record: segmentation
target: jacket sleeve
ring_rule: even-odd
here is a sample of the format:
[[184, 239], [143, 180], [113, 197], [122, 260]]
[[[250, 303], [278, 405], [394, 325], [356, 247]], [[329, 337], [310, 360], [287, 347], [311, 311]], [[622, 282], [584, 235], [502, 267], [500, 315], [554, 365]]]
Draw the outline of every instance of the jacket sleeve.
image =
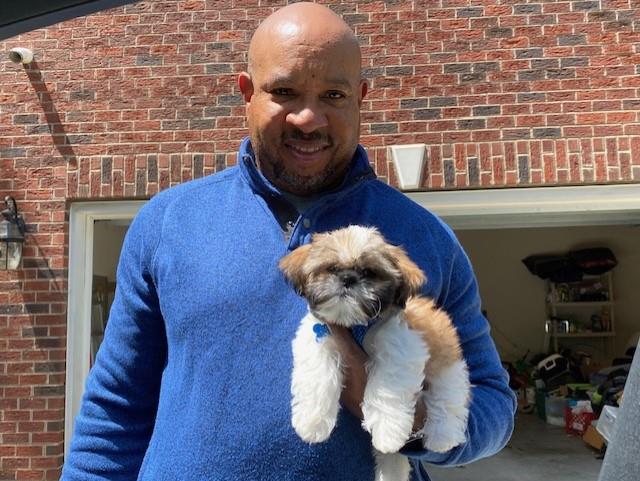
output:
[[452, 465], [463, 464], [495, 454], [505, 446], [513, 431], [516, 402], [515, 395], [509, 386], [507, 374], [502, 365], [494, 343], [491, 337], [488, 322], [481, 312], [481, 306], [477, 282], [468, 258], [451, 232], [452, 241], [450, 262], [443, 262], [442, 287], [438, 301], [440, 306], [446, 310], [456, 326], [469, 370], [472, 387], [472, 396], [468, 423], [467, 442], [454, 448], [446, 453], [436, 453], [421, 449], [415, 451], [406, 448], [401, 452], [417, 461], [441, 465]]
[[70, 451], [67, 455], [61, 481], [93, 481], [108, 479], [112, 481], [136, 479], [152, 433], [158, 401], [161, 376], [166, 360], [166, 335], [151, 271], [152, 260], [158, 240], [159, 213], [147, 203], [143, 208], [127, 232], [118, 267], [116, 292], [102, 344], [88, 378], [79, 414], [76, 419]]

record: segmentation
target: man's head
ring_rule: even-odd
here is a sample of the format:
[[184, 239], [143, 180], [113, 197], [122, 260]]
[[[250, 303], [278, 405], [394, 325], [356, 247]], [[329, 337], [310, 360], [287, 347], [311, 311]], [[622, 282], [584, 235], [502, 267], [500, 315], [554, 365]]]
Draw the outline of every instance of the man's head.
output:
[[277, 187], [297, 195], [310, 195], [334, 186], [342, 179], [358, 144], [360, 125], [360, 106], [368, 86], [361, 78], [359, 45], [353, 33], [340, 17], [326, 7], [311, 3], [295, 3], [279, 10], [264, 20], [254, 34], [249, 48], [248, 71], [239, 76], [239, 86], [247, 106], [247, 118], [251, 141], [259, 167], [265, 176]]

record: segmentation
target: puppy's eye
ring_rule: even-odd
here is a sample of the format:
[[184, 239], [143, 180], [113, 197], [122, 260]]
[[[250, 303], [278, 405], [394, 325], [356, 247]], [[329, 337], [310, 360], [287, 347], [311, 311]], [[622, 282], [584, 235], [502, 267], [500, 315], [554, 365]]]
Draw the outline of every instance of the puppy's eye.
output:
[[375, 272], [371, 269], [367, 268], [365, 268], [360, 271], [360, 272], [362, 276], [366, 278], [370, 278], [375, 276]]
[[332, 265], [326, 268], [327, 272], [334, 274], [338, 272], [339, 270], [338, 266], [334, 265]]

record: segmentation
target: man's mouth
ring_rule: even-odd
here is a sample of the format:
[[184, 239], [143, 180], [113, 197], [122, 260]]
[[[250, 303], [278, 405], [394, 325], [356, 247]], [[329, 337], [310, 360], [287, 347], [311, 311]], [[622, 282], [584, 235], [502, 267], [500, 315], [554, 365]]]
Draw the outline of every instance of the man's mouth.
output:
[[304, 159], [305, 158], [312, 160], [319, 154], [321, 153], [329, 147], [329, 144], [324, 142], [318, 143], [288, 141], [284, 143], [286, 148], [296, 156]]
[[302, 154], [312, 154], [323, 150], [327, 147], [323, 145], [315, 146], [305, 146], [293, 145], [289, 144], [288, 147], [293, 150]]

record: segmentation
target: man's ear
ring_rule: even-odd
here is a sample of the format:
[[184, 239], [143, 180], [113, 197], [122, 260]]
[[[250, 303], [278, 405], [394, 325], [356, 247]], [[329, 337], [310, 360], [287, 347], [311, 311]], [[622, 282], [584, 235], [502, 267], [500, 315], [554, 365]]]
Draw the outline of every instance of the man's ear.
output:
[[279, 267], [282, 271], [287, 279], [291, 282], [298, 293], [304, 296], [304, 286], [306, 282], [306, 277], [303, 268], [311, 249], [311, 244], [306, 244], [299, 247], [281, 259], [279, 263]]
[[360, 82], [359, 98], [358, 102], [361, 107], [362, 102], [364, 98], [368, 92], [368, 83], [366, 79], [362, 79]]
[[238, 86], [241, 92], [246, 103], [250, 103], [252, 97], [254, 92], [254, 88], [252, 80], [250, 74], [247, 72], [240, 72], [238, 79]]

